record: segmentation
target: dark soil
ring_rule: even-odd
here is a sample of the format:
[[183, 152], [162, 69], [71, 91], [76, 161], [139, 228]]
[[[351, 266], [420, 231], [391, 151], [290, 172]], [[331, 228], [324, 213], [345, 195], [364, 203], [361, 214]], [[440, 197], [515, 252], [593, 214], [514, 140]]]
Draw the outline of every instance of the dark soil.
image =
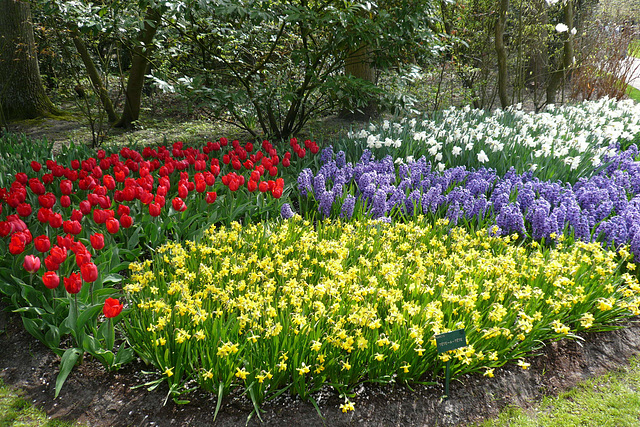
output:
[[[634, 321], [617, 331], [584, 335], [583, 342], [565, 341], [548, 344], [539, 355], [530, 359], [531, 367], [526, 371], [514, 365], [496, 369], [496, 376], [491, 379], [476, 375], [466, 376], [451, 384], [450, 400], [442, 400], [443, 386], [415, 386], [412, 391], [403, 386], [361, 386], [354, 401], [357, 410], [344, 414], [338, 407], [343, 401], [330, 389], [315, 396], [324, 419], [320, 418], [313, 405], [285, 395], [265, 405], [262, 417], [264, 425], [285, 426], [341, 426], [356, 425], [379, 426], [449, 426], [465, 424], [497, 415], [500, 409], [507, 405], [527, 407], [544, 395], [555, 394], [583, 380], [627, 364], [630, 357], [640, 353], [640, 324]], [[170, 399], [165, 403], [168, 388], [162, 386], [151, 392], [143, 388], [131, 389], [156, 377], [143, 375], [142, 371], [152, 369], [137, 362], [116, 373], [106, 372], [96, 361], [86, 360], [72, 371], [57, 400], [53, 398], [59, 358], [23, 330], [19, 316], [5, 312], [0, 315], [0, 378], [8, 385], [22, 388], [33, 402], [53, 418], [76, 420], [91, 426], [169, 426], [173, 425], [222, 426], [259, 425], [256, 415], [247, 420], [253, 409], [250, 402], [241, 395], [225, 399], [217, 419], [213, 421], [217, 397], [202, 393], [188, 395], [189, 404], [177, 405]]]

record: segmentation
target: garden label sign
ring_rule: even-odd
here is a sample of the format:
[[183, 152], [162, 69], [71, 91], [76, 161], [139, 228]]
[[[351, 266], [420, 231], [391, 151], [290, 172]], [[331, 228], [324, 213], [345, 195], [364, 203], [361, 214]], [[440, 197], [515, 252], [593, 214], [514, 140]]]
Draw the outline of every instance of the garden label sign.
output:
[[[465, 330], [463, 329], [459, 329], [453, 331], [435, 335], [438, 354], [440, 354], [463, 347], [467, 346]], [[449, 395], [450, 369], [450, 360], [447, 360], [446, 365], [445, 388], [445, 399], [447, 399]]]

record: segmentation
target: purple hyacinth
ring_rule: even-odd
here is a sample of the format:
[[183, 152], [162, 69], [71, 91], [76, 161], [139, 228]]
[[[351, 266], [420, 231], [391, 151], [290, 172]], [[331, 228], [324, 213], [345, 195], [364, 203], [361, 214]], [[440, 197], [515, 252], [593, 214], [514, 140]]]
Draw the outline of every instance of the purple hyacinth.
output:
[[373, 197], [373, 201], [371, 211], [373, 217], [376, 218], [384, 216], [387, 214], [387, 208], [386, 203], [387, 199], [387, 195], [386, 191], [382, 189], [378, 189]]
[[[448, 169], [441, 173], [433, 170], [423, 158], [405, 165], [396, 166], [390, 155], [377, 161], [370, 152], [365, 152], [357, 164], [347, 163], [345, 152], [338, 152], [335, 160], [328, 160], [316, 175], [306, 168], [298, 178], [298, 186], [301, 196], [307, 196], [315, 189], [314, 195], [320, 211], [327, 215], [338, 210], [330, 206], [344, 199], [340, 212], [359, 201], [367, 208], [367, 215], [374, 217], [413, 213], [414, 206], [422, 205], [420, 213], [445, 214], [454, 219], [463, 215], [466, 220], [491, 221], [490, 215], [502, 233], [531, 231], [531, 237], [541, 239], [566, 230], [578, 239], [587, 241], [598, 238], [605, 243], [616, 245], [633, 241], [640, 247], [640, 239], [633, 230], [640, 221], [640, 162], [635, 161], [636, 146], [609, 159], [610, 165], [589, 178], [583, 178], [574, 184], [541, 181], [530, 173], [517, 174], [513, 168], [500, 178], [492, 169], [467, 170], [463, 167]], [[334, 189], [327, 191], [326, 187], [332, 185]]]
[[340, 217], [344, 219], [349, 220], [351, 219], [353, 215], [356, 202], [356, 198], [352, 195], [347, 195], [344, 200], [341, 208]]
[[324, 190], [323, 192], [319, 194], [318, 200], [319, 204], [319, 210], [323, 217], [329, 217], [331, 213], [334, 200], [334, 196], [333, 192]]
[[504, 235], [510, 234], [516, 232], [521, 234], [525, 234], [524, 219], [518, 206], [513, 203], [510, 203], [502, 207], [501, 211], [496, 218], [496, 224]]
[[320, 164], [324, 165], [325, 164], [332, 160], [334, 155], [333, 148], [332, 146], [328, 146], [321, 151], [320, 156]]
[[317, 174], [313, 180], [313, 189], [314, 193], [317, 197], [326, 191], [326, 183], [325, 176], [322, 174]]
[[281, 210], [281, 215], [283, 219], [287, 219], [292, 218], [295, 214], [291, 207], [289, 203], [286, 203], [282, 205]]
[[305, 169], [298, 175], [298, 189], [302, 197], [306, 197], [308, 194], [313, 192], [313, 188], [312, 184], [313, 180], [313, 174], [310, 169]]
[[530, 209], [526, 219], [531, 223], [532, 233], [532, 237], [537, 240], [549, 237], [551, 233], [556, 232], [557, 224], [554, 226], [550, 225], [549, 219], [551, 207], [549, 202], [543, 199], [536, 199]]

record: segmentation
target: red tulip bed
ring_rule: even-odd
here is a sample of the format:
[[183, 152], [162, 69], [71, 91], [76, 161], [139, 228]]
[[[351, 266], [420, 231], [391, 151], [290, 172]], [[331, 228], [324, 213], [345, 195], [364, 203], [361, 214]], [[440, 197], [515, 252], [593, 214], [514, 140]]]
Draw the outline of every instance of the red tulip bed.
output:
[[138, 150], [124, 147], [111, 154], [99, 149], [94, 157], [79, 158], [64, 162], [53, 159], [29, 162], [31, 166], [0, 180], [0, 217], [0, 236], [4, 243], [0, 247], [0, 292], [8, 297], [13, 308], [21, 314], [25, 329], [61, 356], [61, 367], [56, 383], [56, 396], [72, 368], [85, 353], [97, 359], [109, 370], [117, 369], [133, 359], [133, 351], [115, 338], [114, 326], [125, 317], [130, 308], [123, 308], [121, 289], [122, 273], [131, 261], [143, 259], [168, 240], [180, 241], [196, 237], [212, 224], [279, 215], [282, 195], [290, 191], [291, 178], [313, 159], [306, 153], [316, 154], [319, 148], [315, 142], [305, 140], [304, 147], [292, 138], [289, 151], [281, 153], [267, 140], [259, 147], [222, 138], [198, 148], [185, 146], [181, 141], [168, 146]]

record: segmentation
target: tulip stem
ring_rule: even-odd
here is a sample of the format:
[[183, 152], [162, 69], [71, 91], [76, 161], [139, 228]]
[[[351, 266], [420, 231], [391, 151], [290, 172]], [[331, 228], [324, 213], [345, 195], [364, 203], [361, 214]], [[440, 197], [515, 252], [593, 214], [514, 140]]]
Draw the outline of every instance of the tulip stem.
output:
[[108, 335], [106, 345], [106, 350], [111, 351], [113, 350], [115, 339], [115, 335], [114, 326], [112, 320], [112, 318], [108, 318]]

